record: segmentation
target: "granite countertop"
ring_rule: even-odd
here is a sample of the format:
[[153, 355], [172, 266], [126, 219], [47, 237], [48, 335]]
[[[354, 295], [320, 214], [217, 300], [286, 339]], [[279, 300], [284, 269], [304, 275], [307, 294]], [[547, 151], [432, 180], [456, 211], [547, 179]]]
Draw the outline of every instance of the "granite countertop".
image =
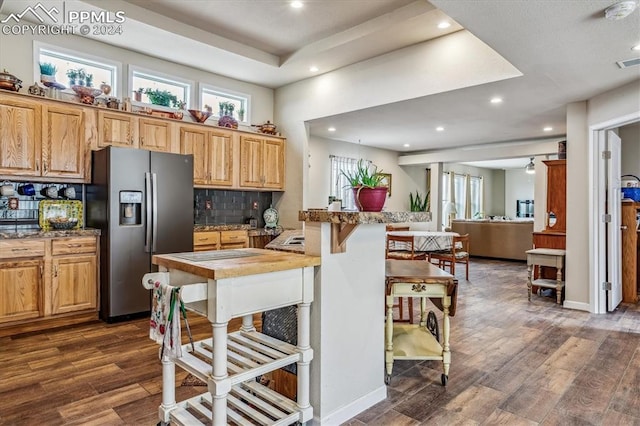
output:
[[301, 228], [296, 230], [288, 230], [284, 231], [276, 238], [270, 242], [266, 246], [265, 244], [265, 249], [283, 251], [297, 253], [305, 253], [305, 249], [304, 244], [296, 245], [287, 245], [284, 243], [290, 239], [288, 238], [295, 237], [304, 237], [304, 232]]
[[85, 229], [65, 230], [49, 230], [49, 231], [33, 229], [29, 229], [14, 231], [0, 231], [0, 239], [16, 239], [39, 238], [57, 238], [83, 236], [100, 236], [102, 232], [98, 229], [86, 228]]
[[394, 223], [423, 222], [427, 222], [431, 221], [431, 212], [409, 212], [405, 211], [399, 212], [367, 212], [345, 211], [329, 211], [325, 209], [299, 211], [299, 220], [307, 222], [319, 222], [338, 223], [353, 224]]
[[250, 224], [228, 224], [206, 225], [199, 225], [195, 224], [194, 227], [194, 232], [220, 231], [239, 230], [247, 230], [251, 229]]

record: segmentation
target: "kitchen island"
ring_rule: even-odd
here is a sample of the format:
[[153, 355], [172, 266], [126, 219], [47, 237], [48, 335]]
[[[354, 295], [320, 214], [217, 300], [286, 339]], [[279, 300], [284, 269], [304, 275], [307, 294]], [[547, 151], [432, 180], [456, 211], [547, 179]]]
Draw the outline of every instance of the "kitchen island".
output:
[[[153, 255], [153, 263], [159, 266], [160, 273], [146, 275], [143, 281], [146, 287], [156, 281], [173, 286], [183, 286], [181, 292], [189, 309], [207, 317], [212, 325], [212, 338], [183, 346], [183, 355], [174, 361], [165, 356], [162, 360], [163, 370], [163, 388], [160, 421], [164, 423], [225, 425], [230, 420], [237, 422], [239, 418], [256, 416], [267, 423], [289, 424], [310, 421], [314, 413], [309, 400], [309, 367], [313, 354], [310, 344], [310, 304], [313, 299], [314, 270], [320, 263], [320, 257], [258, 249], [229, 250]], [[294, 305], [298, 305], [298, 344], [293, 346], [257, 332], [253, 324], [254, 313]], [[296, 403], [257, 383], [254, 378], [293, 363], [297, 363], [298, 393]], [[175, 364], [207, 383], [209, 391], [181, 403], [175, 402]], [[227, 335], [227, 325], [230, 318], [243, 317], [241, 331]]]

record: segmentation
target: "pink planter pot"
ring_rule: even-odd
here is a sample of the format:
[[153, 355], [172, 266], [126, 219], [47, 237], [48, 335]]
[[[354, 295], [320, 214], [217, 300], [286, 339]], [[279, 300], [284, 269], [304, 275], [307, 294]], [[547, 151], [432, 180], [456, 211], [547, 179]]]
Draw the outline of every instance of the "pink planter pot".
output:
[[386, 199], [387, 191], [386, 187], [369, 188], [365, 187], [357, 187], [353, 189], [355, 202], [358, 209], [364, 212], [380, 212], [384, 206]]

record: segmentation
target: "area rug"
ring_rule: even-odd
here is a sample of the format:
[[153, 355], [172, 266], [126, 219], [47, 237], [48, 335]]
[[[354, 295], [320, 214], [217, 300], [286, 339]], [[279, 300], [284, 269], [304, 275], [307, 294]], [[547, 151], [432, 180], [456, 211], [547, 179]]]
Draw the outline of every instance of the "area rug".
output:
[[180, 386], [206, 386], [208, 385], [197, 377], [189, 373], [182, 382]]

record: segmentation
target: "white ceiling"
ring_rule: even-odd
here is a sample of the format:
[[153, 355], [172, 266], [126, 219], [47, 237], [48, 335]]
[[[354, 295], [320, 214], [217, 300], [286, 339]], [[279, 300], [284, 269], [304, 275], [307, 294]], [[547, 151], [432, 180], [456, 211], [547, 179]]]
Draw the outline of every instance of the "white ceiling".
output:
[[[153, 0], [66, 0], [67, 7], [88, 7], [125, 11], [127, 19], [125, 36], [119, 37], [101, 37], [101, 41], [223, 75], [273, 88], [311, 77], [309, 65], [316, 65], [324, 73], [439, 37], [452, 36], [464, 28], [515, 67], [521, 76], [432, 95], [314, 120], [309, 123], [311, 133], [318, 136], [406, 152], [422, 151], [498, 142], [530, 140], [565, 135], [565, 104], [584, 100], [640, 78], [640, 67], [619, 69], [617, 61], [640, 57], [631, 47], [640, 43], [640, 9], [621, 21], [604, 20], [604, 10], [616, 0], [368, 0], [303, 0], [304, 8], [292, 9], [288, 0]], [[5, 14], [25, 9], [23, 0], [0, 0], [0, 12]], [[454, 25], [445, 31], [436, 28], [436, 23], [448, 18]], [[489, 105], [489, 99], [497, 95], [505, 99], [501, 105]], [[488, 68], [494, 59], [476, 59]], [[545, 126], [554, 127], [552, 132], [542, 132]], [[446, 131], [436, 132], [436, 126], [444, 126]], [[338, 130], [328, 132], [330, 125]]]

